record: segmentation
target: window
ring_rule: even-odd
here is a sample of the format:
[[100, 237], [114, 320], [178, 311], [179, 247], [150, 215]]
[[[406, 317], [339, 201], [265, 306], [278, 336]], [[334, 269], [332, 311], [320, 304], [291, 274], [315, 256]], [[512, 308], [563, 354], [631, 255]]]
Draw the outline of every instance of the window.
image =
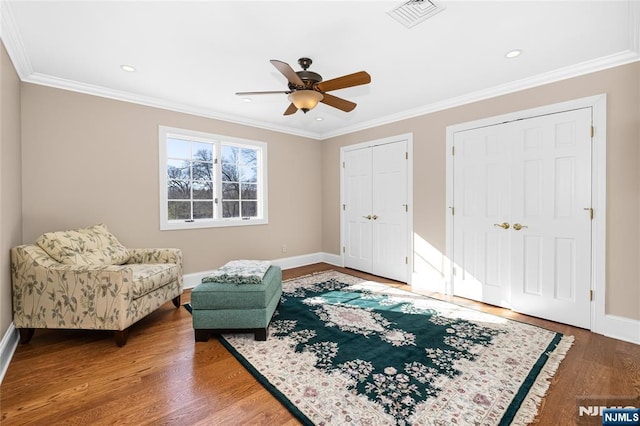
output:
[[160, 230], [186, 229], [209, 227], [267, 224], [266, 168], [266, 147], [265, 143], [181, 129], [159, 126], [160, 178]]

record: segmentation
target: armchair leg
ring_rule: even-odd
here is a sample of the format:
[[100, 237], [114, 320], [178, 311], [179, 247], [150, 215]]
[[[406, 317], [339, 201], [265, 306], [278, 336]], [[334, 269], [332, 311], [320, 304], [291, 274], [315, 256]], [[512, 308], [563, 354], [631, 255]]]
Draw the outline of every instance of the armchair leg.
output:
[[179, 295], [172, 299], [172, 301], [173, 303], [176, 308], [179, 308], [181, 305], [181, 295]]
[[28, 343], [31, 339], [34, 333], [35, 329], [33, 328], [20, 328], [18, 329], [20, 336], [20, 344], [24, 344]]
[[129, 331], [128, 327], [127, 329], [120, 331], [118, 330], [114, 331], [114, 338], [116, 343], [118, 347], [121, 347], [125, 345], [128, 337]]

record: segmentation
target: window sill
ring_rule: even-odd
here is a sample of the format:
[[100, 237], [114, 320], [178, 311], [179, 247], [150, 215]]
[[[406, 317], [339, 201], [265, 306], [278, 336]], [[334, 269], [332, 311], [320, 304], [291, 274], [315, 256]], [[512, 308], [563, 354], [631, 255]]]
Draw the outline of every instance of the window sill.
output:
[[251, 219], [224, 219], [204, 221], [199, 221], [187, 222], [183, 221], [167, 222], [160, 223], [160, 230], [162, 231], [209, 228], [226, 227], [251, 226], [254, 225], [263, 225], [268, 224], [268, 220], [266, 218], [258, 219], [259, 218]]

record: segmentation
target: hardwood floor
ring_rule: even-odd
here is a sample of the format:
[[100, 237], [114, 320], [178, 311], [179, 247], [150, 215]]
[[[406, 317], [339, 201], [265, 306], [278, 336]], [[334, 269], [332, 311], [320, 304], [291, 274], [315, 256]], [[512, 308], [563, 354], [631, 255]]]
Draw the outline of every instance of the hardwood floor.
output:
[[[19, 345], [0, 388], [0, 423], [4, 425], [105, 424], [230, 425], [295, 425], [300, 423], [266, 390], [213, 338], [206, 342], [195, 343], [190, 314], [183, 308], [177, 309], [169, 302], [157, 311], [132, 326], [127, 344], [119, 349], [109, 332], [38, 330], [29, 344]], [[577, 398], [581, 396], [640, 396], [640, 346], [612, 339], [581, 329], [521, 315], [499, 308], [463, 299], [442, 296], [441, 298], [488, 312], [575, 336], [575, 342], [553, 379], [548, 393], [542, 403], [536, 423], [542, 425], [574, 425], [577, 420]], [[287, 279], [327, 269], [334, 269], [408, 289], [406, 285], [357, 272], [324, 264], [317, 264], [283, 271], [283, 276]], [[190, 301], [190, 291], [184, 291], [183, 302]]]

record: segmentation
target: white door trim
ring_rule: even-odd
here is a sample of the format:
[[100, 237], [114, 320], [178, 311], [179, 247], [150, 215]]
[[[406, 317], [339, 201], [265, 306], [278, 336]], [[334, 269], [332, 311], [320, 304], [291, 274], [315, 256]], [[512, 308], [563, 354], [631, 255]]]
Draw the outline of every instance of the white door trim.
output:
[[344, 177], [344, 153], [348, 151], [354, 150], [401, 141], [407, 141], [408, 160], [407, 165], [407, 191], [408, 213], [407, 219], [408, 247], [407, 246], [408, 259], [406, 277], [407, 284], [411, 284], [413, 267], [413, 133], [406, 133], [399, 135], [373, 140], [351, 145], [344, 146], [340, 148], [340, 217], [340, 247], [341, 265], [344, 266], [345, 262], [345, 255], [344, 250], [346, 239], [345, 233], [346, 227], [343, 206], [345, 204]]
[[612, 330], [606, 326], [613, 318], [606, 315], [605, 307], [606, 247], [605, 243], [606, 223], [606, 94], [593, 96], [545, 106], [459, 124], [446, 127], [446, 255], [449, 264], [445, 270], [445, 294], [453, 294], [451, 275], [452, 271], [450, 259], [453, 255], [453, 224], [452, 215], [454, 207], [453, 202], [453, 158], [452, 151], [455, 132], [493, 125], [538, 116], [582, 108], [592, 107], [592, 120], [595, 131], [593, 141], [592, 166], [592, 207], [594, 211], [594, 219], [592, 223], [592, 277], [591, 288], [595, 295], [591, 307], [591, 331], [609, 335]]

